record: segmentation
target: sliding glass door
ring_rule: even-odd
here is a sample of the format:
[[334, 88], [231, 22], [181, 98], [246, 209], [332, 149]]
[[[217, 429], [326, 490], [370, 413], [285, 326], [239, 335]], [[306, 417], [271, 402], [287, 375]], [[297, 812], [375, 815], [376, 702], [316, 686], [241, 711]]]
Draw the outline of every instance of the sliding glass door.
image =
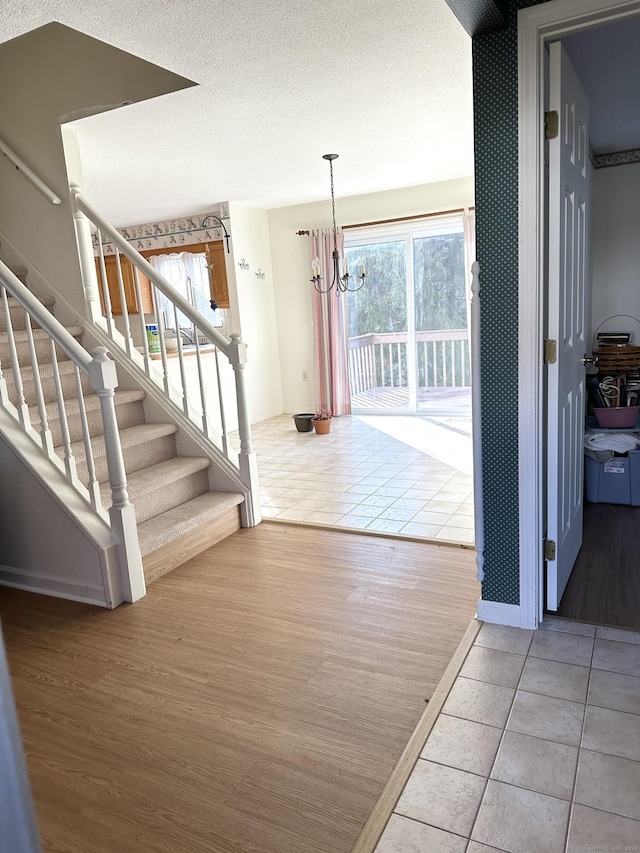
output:
[[470, 380], [468, 326], [468, 286], [462, 216], [420, 221], [346, 233], [345, 253], [350, 269], [359, 269], [365, 264], [367, 276], [364, 288], [348, 295], [349, 341], [349, 373], [353, 412], [366, 412], [467, 411], [470, 407]]

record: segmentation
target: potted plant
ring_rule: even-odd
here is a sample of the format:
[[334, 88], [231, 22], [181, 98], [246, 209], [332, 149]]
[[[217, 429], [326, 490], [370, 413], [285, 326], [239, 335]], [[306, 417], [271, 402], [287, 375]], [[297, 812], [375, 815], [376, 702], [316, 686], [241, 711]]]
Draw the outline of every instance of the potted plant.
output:
[[331, 422], [333, 416], [331, 410], [319, 409], [312, 420], [316, 434], [329, 434]]

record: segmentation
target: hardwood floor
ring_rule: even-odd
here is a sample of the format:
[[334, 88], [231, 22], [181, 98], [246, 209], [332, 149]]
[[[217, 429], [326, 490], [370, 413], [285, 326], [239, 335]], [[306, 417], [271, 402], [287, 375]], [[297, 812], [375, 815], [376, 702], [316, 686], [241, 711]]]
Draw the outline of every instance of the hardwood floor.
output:
[[474, 614], [478, 594], [473, 551], [310, 528], [264, 524], [253, 530], [242, 530], [154, 583], [143, 601], [111, 611], [0, 588], [0, 611], [44, 850], [69, 853], [349, 853], [391, 771]]
[[640, 507], [620, 505], [585, 503], [583, 543], [560, 605], [558, 615], [587, 622], [603, 625], [613, 625], [640, 630], [640, 564], [638, 542], [638, 529], [640, 522]]

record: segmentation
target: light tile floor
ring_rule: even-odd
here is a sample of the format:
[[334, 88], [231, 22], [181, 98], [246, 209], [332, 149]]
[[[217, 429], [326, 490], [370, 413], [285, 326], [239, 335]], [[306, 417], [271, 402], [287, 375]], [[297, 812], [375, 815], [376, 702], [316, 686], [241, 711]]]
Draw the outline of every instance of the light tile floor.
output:
[[[470, 464], [470, 423], [465, 418], [429, 419], [427, 439], [418, 440], [409, 423], [404, 428], [396, 418], [364, 418], [345, 416], [333, 419], [330, 434], [326, 436], [298, 432], [290, 415], [283, 415], [255, 425], [252, 430], [258, 460], [263, 516], [268, 518], [294, 522], [314, 523], [378, 533], [472, 544], [474, 539], [472, 480]], [[382, 420], [394, 435], [371, 425]], [[403, 418], [408, 422], [421, 426], [421, 418]], [[448, 455], [454, 464], [443, 461]]]
[[640, 633], [551, 620], [536, 631], [484, 624], [450, 692], [377, 847], [375, 853], [559, 853], [583, 851], [640, 851]]

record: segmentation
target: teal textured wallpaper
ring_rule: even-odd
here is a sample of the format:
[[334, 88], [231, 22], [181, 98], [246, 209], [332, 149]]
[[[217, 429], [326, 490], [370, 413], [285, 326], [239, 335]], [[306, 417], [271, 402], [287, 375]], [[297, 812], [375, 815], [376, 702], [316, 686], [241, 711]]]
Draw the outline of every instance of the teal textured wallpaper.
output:
[[482, 599], [509, 604], [519, 604], [518, 436], [518, 92], [517, 9], [537, 4], [536, 0], [510, 0], [508, 29], [475, 37], [473, 41], [473, 69], [476, 225], [477, 254], [481, 276], [481, 352], [483, 475], [485, 542], [485, 578], [482, 591]]

